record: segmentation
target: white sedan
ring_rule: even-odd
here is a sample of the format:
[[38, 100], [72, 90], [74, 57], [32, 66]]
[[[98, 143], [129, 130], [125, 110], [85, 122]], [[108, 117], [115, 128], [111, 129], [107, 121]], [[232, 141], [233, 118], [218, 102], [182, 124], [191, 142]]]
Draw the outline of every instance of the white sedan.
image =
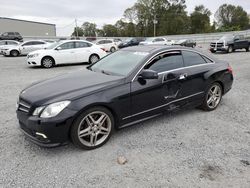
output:
[[0, 54], [2, 54], [2, 50], [3, 50], [11, 46], [15, 46], [19, 45], [19, 42], [14, 40], [1, 40], [0, 43]]
[[167, 45], [167, 40], [165, 38], [161, 37], [157, 37], [155, 38], [148, 38], [144, 41], [140, 42], [139, 45], [149, 45], [158, 44]]
[[113, 52], [117, 50], [118, 49], [118, 45], [120, 41], [117, 40], [119, 39], [102, 39], [98, 40], [94, 43], [98, 45], [102, 48], [107, 52]]
[[56, 65], [61, 64], [82, 63], [87, 62], [91, 64], [96, 62], [101, 58], [102, 58], [108, 54], [98, 46], [94, 44], [87, 41], [81, 40], [64, 40], [53, 44], [47, 48], [42, 50], [38, 50], [28, 54], [27, 59], [27, 64], [31, 66], [42, 66], [46, 68], [50, 68]]
[[5, 48], [1, 50], [3, 55], [6, 56], [11, 56], [15, 57], [21, 55], [26, 55], [31, 52], [37, 50], [46, 48], [48, 45], [48, 43], [44, 41], [40, 40], [34, 40], [30, 41], [27, 41], [22, 43], [18, 45], [12, 45]]

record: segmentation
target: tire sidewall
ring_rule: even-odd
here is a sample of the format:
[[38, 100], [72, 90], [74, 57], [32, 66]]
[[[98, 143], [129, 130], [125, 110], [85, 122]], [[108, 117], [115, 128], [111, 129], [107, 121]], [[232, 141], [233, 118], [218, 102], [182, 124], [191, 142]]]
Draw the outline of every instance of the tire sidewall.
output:
[[[71, 128], [70, 131], [70, 137], [73, 143], [73, 144], [82, 149], [89, 150], [95, 149], [100, 147], [104, 145], [110, 138], [114, 130], [114, 122], [115, 124], [114, 118], [112, 114], [107, 108], [103, 107], [93, 107], [84, 111], [79, 115], [78, 116], [73, 123]], [[96, 146], [90, 147], [83, 144], [82, 143], [79, 138], [78, 135], [78, 129], [80, 125], [80, 123], [85, 116], [94, 111], [101, 111], [107, 114], [109, 117], [111, 121], [111, 130], [108, 136], [105, 141], [100, 144]]]
[[[12, 50], [10, 53], [10, 54], [12, 57], [16, 57], [19, 56], [19, 52], [16, 50]], [[14, 54], [13, 56], [13, 53], [16, 53], [16, 55]]]

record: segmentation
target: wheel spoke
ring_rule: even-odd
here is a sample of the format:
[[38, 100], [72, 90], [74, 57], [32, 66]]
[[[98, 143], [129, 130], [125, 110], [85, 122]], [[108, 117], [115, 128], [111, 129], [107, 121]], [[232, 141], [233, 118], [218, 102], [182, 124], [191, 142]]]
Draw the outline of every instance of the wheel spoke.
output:
[[92, 146], [96, 145], [97, 139], [97, 134], [91, 134], [90, 139], [90, 143]]
[[213, 103], [213, 98], [211, 96], [207, 101], [208, 106], [210, 104], [211, 104], [212, 101]]
[[83, 137], [87, 136], [91, 134], [90, 132], [90, 128], [89, 127], [85, 129], [80, 131], [79, 133], [79, 137]]
[[104, 115], [100, 115], [102, 116], [97, 120], [96, 124], [99, 124], [97, 125], [102, 126], [105, 121], [107, 118], [107, 116], [103, 114]]
[[216, 85], [213, 92], [213, 94], [217, 94], [218, 92], [218, 87]]
[[110, 132], [109, 131], [107, 128], [103, 127], [101, 127], [100, 130], [99, 134], [106, 135]]
[[88, 115], [87, 118], [87, 120], [89, 116], [90, 124], [95, 124], [95, 121], [93, 117], [91, 116], [93, 115]]

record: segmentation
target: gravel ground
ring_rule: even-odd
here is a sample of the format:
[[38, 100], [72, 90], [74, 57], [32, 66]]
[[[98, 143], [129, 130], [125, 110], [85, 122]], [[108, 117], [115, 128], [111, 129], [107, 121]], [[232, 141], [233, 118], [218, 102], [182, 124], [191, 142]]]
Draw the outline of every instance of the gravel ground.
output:
[[[29, 68], [24, 64], [25, 57], [8, 58], [0, 56], [0, 79], [1, 83], [0, 98], [0, 177], [0, 187], [172, 187], [250, 187], [250, 94], [250, 53], [242, 52], [237, 52], [230, 54], [215, 54], [217, 58], [229, 61], [234, 70], [235, 78], [233, 88], [224, 98], [217, 110], [212, 112], [206, 112], [196, 109], [171, 113], [116, 132], [107, 144], [98, 149], [90, 151], [79, 150], [71, 144], [55, 148], [42, 148], [28, 141], [19, 130], [15, 113], [15, 103], [20, 90], [33, 82], [50, 77], [83, 68], [85, 65], [63, 66], [57, 67], [49, 70], [40, 68]], [[119, 165], [116, 158], [120, 156], [124, 156], [129, 161], [124, 165]]]

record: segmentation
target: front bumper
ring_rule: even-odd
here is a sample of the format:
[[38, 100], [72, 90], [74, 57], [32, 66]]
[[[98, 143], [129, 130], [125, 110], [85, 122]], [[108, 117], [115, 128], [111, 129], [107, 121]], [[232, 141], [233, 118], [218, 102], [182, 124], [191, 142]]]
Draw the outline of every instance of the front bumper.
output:
[[33, 116], [29, 113], [24, 112], [19, 110], [17, 110], [17, 117], [19, 121], [19, 124], [21, 129], [30, 140], [36, 144], [45, 147], [53, 147], [57, 146], [62, 145], [68, 142], [69, 138], [69, 133], [74, 117], [77, 112], [67, 108], [64, 109], [64, 110], [55, 117], [51, 118], [44, 119], [37, 116]]
[[1, 51], [2, 55], [6, 56], [10, 56], [10, 51], [8, 50], [3, 50]]
[[228, 46], [216, 47], [214, 47], [210, 46], [210, 51], [215, 51], [213, 52], [219, 51], [223, 51], [224, 52], [228, 50]]
[[38, 55], [38, 57], [29, 58], [27, 55], [26, 62], [28, 66], [41, 66], [41, 59]]

